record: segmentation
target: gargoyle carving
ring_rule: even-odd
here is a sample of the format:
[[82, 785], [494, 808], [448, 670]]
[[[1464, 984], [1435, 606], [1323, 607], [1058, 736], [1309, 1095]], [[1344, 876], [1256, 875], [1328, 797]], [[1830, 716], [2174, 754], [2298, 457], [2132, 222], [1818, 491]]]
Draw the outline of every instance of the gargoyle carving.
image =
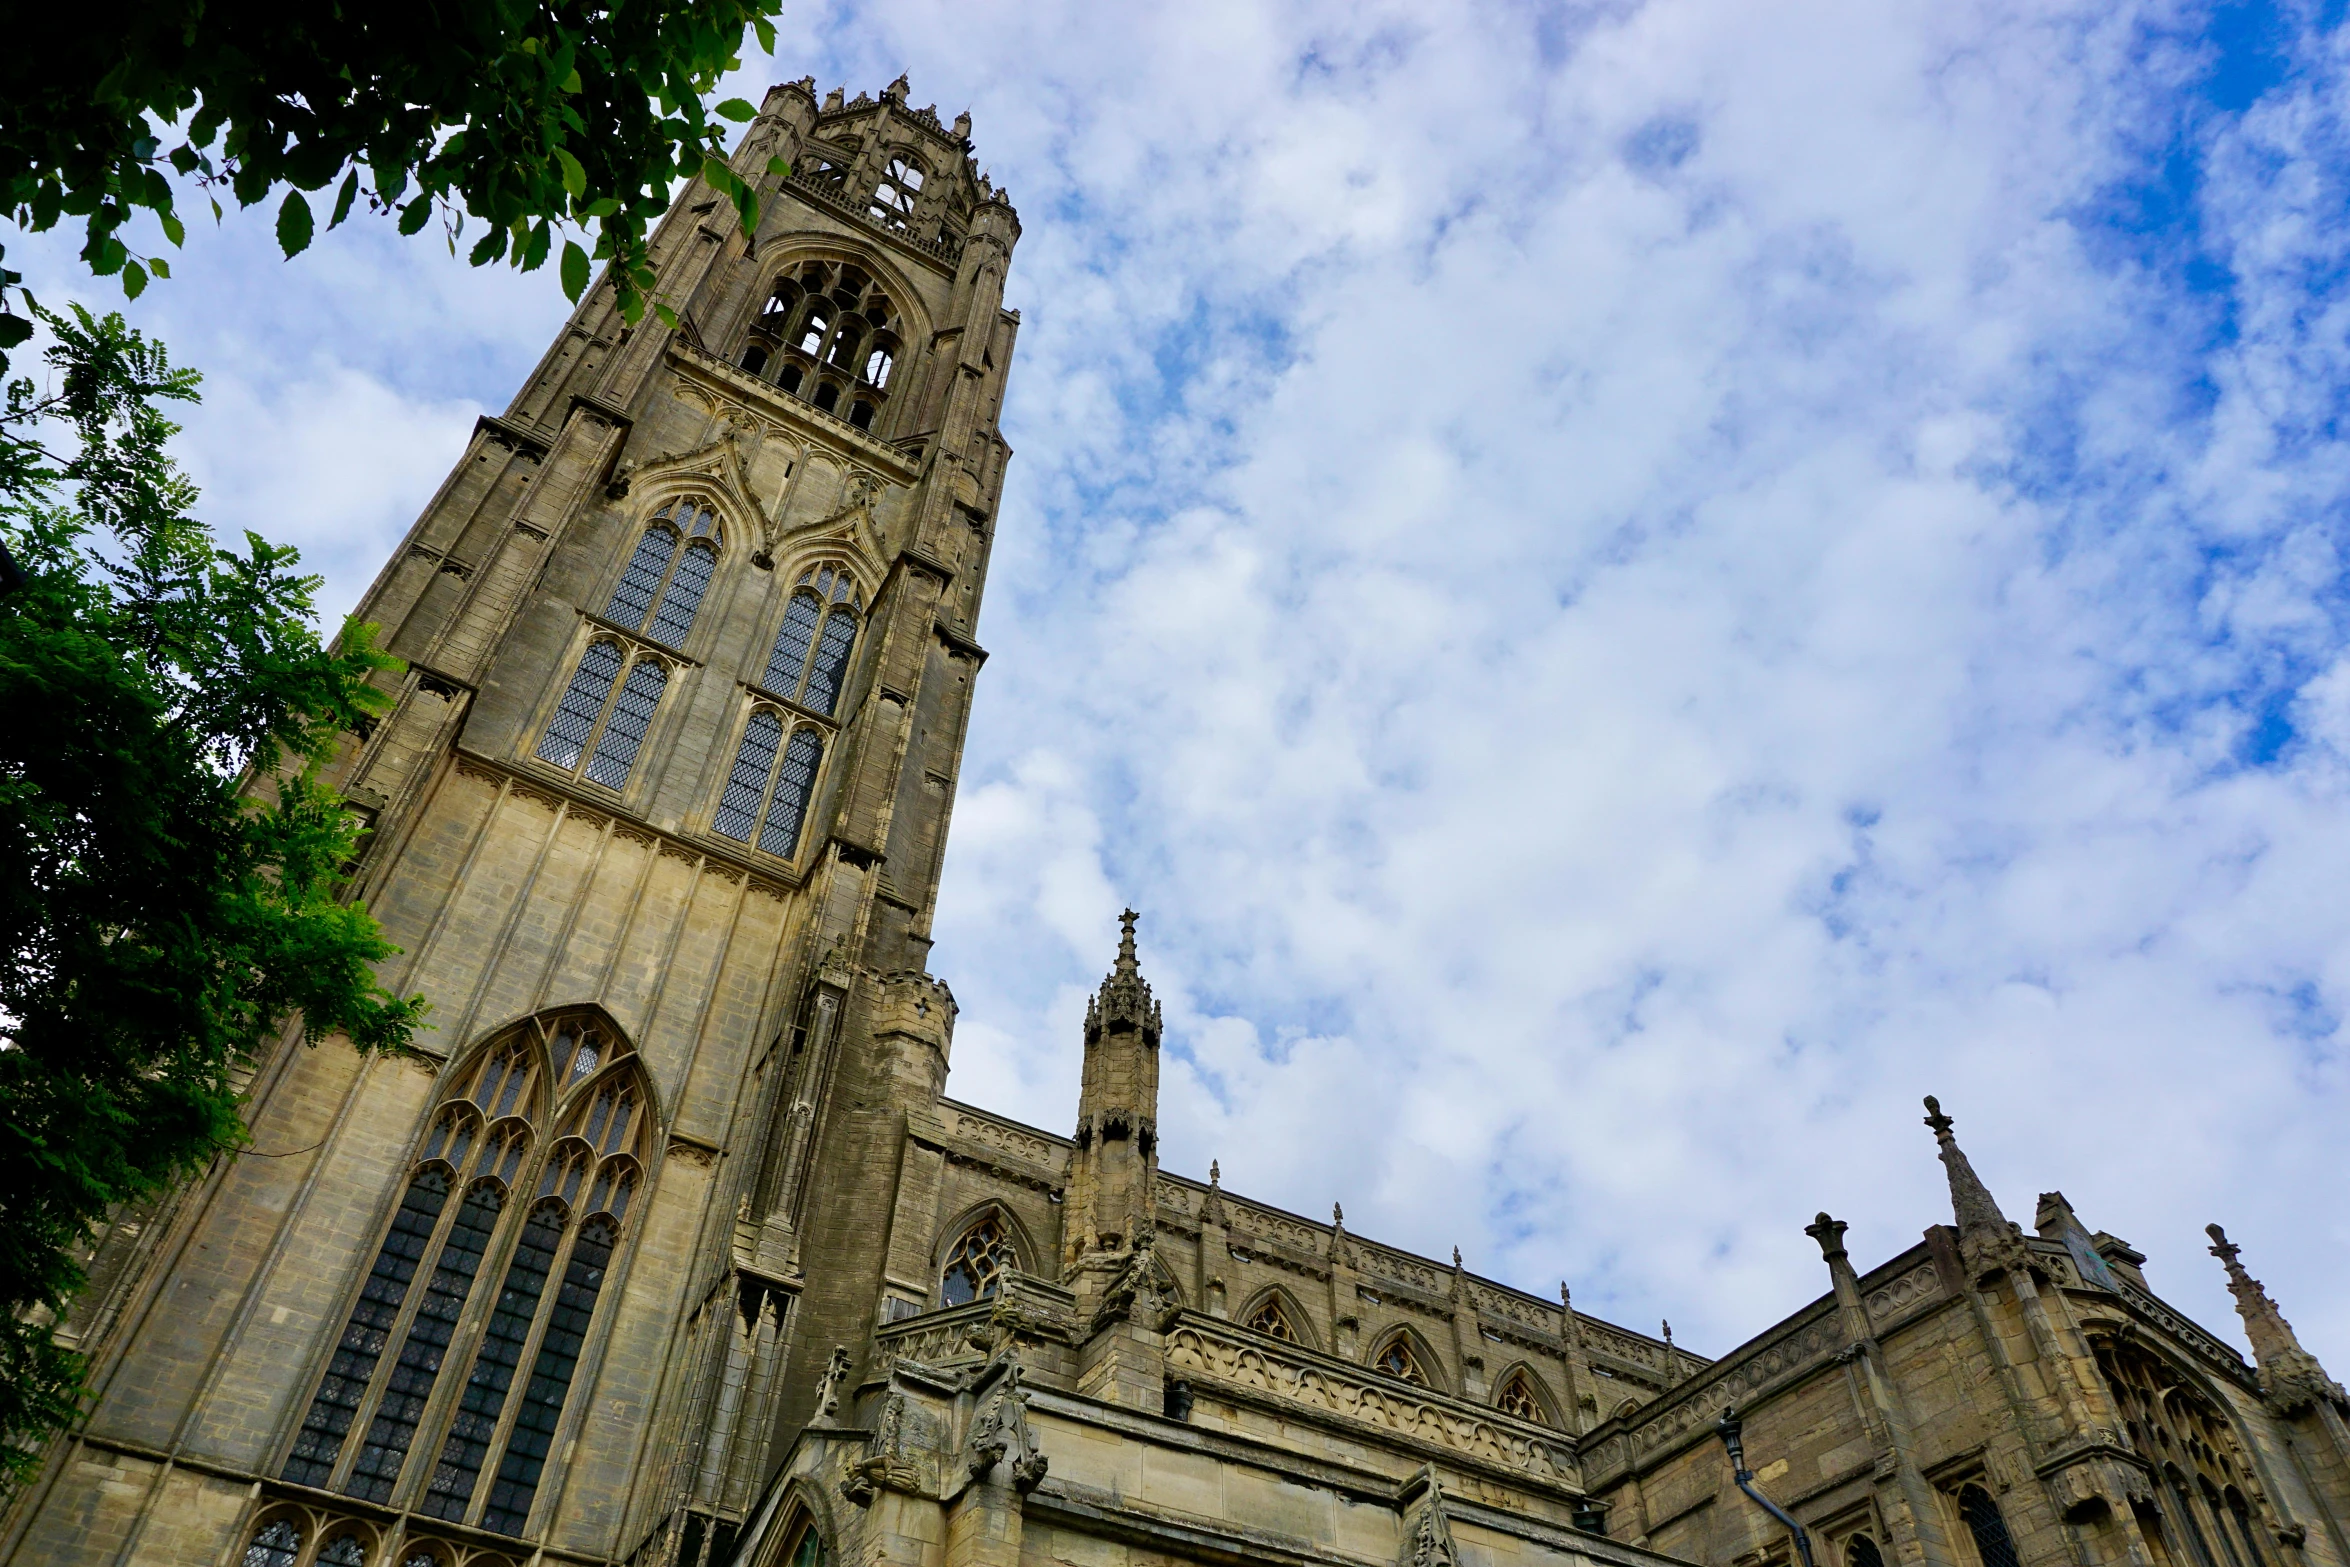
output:
[[1021, 1384], [1021, 1368], [1016, 1360], [1002, 1360], [1000, 1374], [981, 1392], [978, 1411], [973, 1417], [965, 1443], [969, 1479], [982, 1483], [998, 1463], [1007, 1464], [1014, 1489], [1025, 1495], [1044, 1479], [1049, 1462], [1039, 1449], [1026, 1417], [1026, 1394]]

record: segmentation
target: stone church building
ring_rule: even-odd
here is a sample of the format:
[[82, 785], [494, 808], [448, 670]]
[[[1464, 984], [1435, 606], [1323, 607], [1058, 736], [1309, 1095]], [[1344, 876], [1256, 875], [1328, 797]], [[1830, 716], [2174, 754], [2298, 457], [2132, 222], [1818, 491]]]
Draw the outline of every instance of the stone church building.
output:
[[[968, 123], [909, 106], [903, 79], [876, 97], [775, 87], [734, 161], [764, 199], [755, 237], [698, 181], [678, 199], [653, 250], [679, 329], [623, 325], [605, 288], [591, 291], [504, 414], [486, 418], [360, 609], [407, 664], [392, 711], [344, 752], [337, 781], [369, 823], [350, 881], [402, 949], [385, 980], [430, 999], [437, 1028], [411, 1059], [285, 1042], [250, 1079], [252, 1149], [104, 1235], [68, 1336], [92, 1357], [93, 1407], [0, 1518], [0, 1564], [54, 1567], [1676, 1567], [2350, 1567], [2350, 1405], [2214, 1230], [2255, 1359], [2158, 1300], [2130, 1247], [2044, 1194], [2028, 1231], [2005, 1217], [1928, 1101], [1954, 1205], [1914, 1246], [1859, 1268], [1822, 1214], [1823, 1295], [1716, 1361], [1467, 1271], [1159, 1167], [1155, 1128], [1161, 1027], [1130, 916], [1086, 1021], [1077, 1125], [1037, 1130], [946, 1097], [955, 1001], [929, 967], [938, 873], [982, 648], [974, 637], [1009, 452], [997, 424], [1021, 320], [1002, 300], [1020, 222], [972, 158]], [[1715, 1421], [1734, 1404], [1757, 1488], [1804, 1525], [1804, 1543], [1737, 1488]]]

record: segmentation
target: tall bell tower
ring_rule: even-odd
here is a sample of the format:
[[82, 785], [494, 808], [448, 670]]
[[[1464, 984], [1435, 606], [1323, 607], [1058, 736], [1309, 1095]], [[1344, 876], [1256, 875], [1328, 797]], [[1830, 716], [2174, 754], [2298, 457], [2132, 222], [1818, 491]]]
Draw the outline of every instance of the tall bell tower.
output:
[[997, 423], [1019, 320], [1002, 302], [1018, 217], [972, 160], [969, 121], [910, 106], [903, 77], [878, 95], [819, 97], [809, 79], [772, 88], [733, 160], [762, 198], [755, 236], [702, 180], [682, 192], [651, 245], [677, 329], [621, 321], [608, 283], [592, 288], [506, 411], [485, 419], [359, 609], [407, 665], [389, 715], [349, 743], [334, 776], [369, 828], [351, 882], [402, 950], [383, 978], [431, 1001], [433, 1028], [411, 1060], [284, 1042], [251, 1080], [253, 1149], [107, 1235], [69, 1333], [92, 1358], [93, 1410], [8, 1515], [0, 1561], [44, 1564], [241, 1561], [255, 1567], [722, 1561], [783, 1448], [870, 1349], [895, 1277], [885, 1243], [905, 1128], [942, 1090], [955, 1002], [925, 970], [941, 860], [981, 648], [973, 638], [1008, 453]]

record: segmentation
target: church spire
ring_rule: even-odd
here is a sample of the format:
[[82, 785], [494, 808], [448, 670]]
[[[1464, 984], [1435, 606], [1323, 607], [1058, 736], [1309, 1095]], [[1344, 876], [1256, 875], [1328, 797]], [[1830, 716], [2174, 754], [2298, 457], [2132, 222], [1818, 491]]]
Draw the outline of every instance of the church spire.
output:
[[1939, 1155], [1946, 1168], [1956, 1222], [1962, 1237], [1985, 1231], [2004, 1237], [2014, 1234], [2014, 1229], [1975, 1172], [1953, 1135], [1954, 1121], [1943, 1113], [1936, 1097], [1928, 1094], [1923, 1101], [1928, 1113], [1924, 1123], [1934, 1132], [1939, 1148]]
[[2207, 1225], [2211, 1254], [2221, 1260], [2244, 1323], [2264, 1387], [2291, 1411], [2321, 1396], [2342, 1404], [2345, 1391], [2327, 1375], [2318, 1360], [2299, 1344], [2296, 1334], [2264, 1287], [2240, 1263], [2240, 1248], [2229, 1241], [2219, 1223]]

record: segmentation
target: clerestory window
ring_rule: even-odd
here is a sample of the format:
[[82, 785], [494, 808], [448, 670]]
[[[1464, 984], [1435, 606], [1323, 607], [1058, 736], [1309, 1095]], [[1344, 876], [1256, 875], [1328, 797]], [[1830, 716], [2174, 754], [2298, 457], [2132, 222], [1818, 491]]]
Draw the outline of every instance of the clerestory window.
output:
[[1535, 1424], [1548, 1424], [1548, 1419], [1541, 1400], [1527, 1371], [1522, 1368], [1512, 1372], [1503, 1384], [1495, 1400], [1495, 1406], [1504, 1413]]
[[1407, 1334], [1396, 1332], [1372, 1355], [1371, 1366], [1380, 1372], [1416, 1386], [1429, 1387], [1431, 1382]]
[[1279, 1296], [1269, 1294], [1246, 1316], [1243, 1326], [1281, 1341], [1295, 1344], [1303, 1341]]

